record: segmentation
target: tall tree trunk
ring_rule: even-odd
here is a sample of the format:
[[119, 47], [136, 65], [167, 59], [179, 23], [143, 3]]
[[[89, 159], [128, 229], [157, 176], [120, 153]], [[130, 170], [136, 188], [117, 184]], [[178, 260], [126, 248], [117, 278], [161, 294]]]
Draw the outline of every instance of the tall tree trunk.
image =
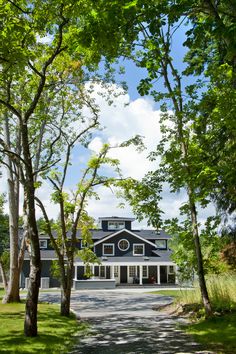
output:
[[[8, 155], [6, 155], [7, 173], [8, 190], [9, 212], [9, 222], [10, 244], [10, 273], [8, 287], [7, 292], [4, 298], [3, 303], [16, 302], [20, 302], [19, 287], [19, 280], [18, 257], [18, 231], [19, 209], [19, 179], [14, 175], [13, 170], [14, 167]], [[9, 123], [8, 116], [5, 114], [4, 125], [4, 136], [5, 142], [10, 148], [11, 144], [10, 140]]]
[[4, 288], [5, 292], [7, 291], [8, 281], [7, 283], [7, 278], [3, 263], [2, 262], [1, 257], [0, 259], [0, 270], [2, 278]]
[[210, 317], [212, 314], [212, 307], [210, 302], [206, 285], [205, 276], [204, 272], [203, 261], [200, 242], [198, 229], [197, 220], [197, 215], [196, 206], [194, 202], [193, 203], [191, 195], [191, 191], [192, 190], [188, 189], [189, 201], [191, 217], [192, 226], [192, 230], [195, 247], [195, 251], [197, 260], [197, 264], [199, 283], [200, 290], [201, 292], [201, 296], [205, 311], [206, 315], [206, 317]]
[[70, 261], [68, 260], [66, 272], [66, 275], [62, 277], [61, 297], [61, 310], [60, 312], [62, 316], [67, 316], [67, 318], [70, 314], [70, 310], [71, 292], [73, 272], [73, 260]]
[[39, 241], [37, 225], [36, 221], [35, 208], [35, 194], [34, 177], [32, 167], [32, 162], [30, 154], [28, 136], [28, 130], [26, 122], [21, 123], [22, 145], [23, 156], [25, 163], [25, 170], [24, 193], [24, 198], [26, 211], [27, 229], [29, 239], [30, 243], [30, 269], [28, 293], [27, 293], [25, 313], [24, 332], [26, 336], [33, 337], [37, 336], [37, 315], [38, 297], [39, 291], [41, 270], [40, 253]]

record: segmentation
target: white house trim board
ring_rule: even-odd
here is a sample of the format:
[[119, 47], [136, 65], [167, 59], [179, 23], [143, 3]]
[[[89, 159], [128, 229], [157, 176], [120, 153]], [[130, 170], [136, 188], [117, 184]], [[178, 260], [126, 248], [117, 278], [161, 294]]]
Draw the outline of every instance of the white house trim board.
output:
[[[176, 264], [172, 262], [152, 262], [148, 261], [144, 262], [136, 261], [135, 260], [131, 262], [111, 262], [108, 260], [103, 262], [102, 262], [99, 264], [95, 264], [95, 266], [103, 265], [104, 266], [128, 266], [132, 265], [136, 266], [140, 266], [144, 265], [149, 266], [167, 266], [172, 265], [176, 266]], [[75, 261], [74, 266], [84, 266], [84, 263], [82, 262], [76, 262]]]
[[111, 238], [123, 232], [125, 232], [143, 241], [144, 242], [145, 242], [156, 248], [158, 247], [153, 243], [134, 233], [129, 230], [125, 229], [121, 229], [123, 230], [120, 230], [105, 237], [94, 243], [94, 247], [95, 246], [105, 241], [106, 241]]

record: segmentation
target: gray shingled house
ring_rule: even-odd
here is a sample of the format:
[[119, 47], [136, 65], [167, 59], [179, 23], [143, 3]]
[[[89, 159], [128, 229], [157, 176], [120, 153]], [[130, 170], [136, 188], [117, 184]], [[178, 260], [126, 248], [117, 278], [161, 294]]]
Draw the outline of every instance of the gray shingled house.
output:
[[[169, 248], [168, 243], [171, 237], [163, 231], [145, 230], [132, 230], [132, 224], [133, 218], [111, 217], [99, 217], [101, 229], [91, 230], [93, 242], [94, 251], [100, 260], [100, 264], [91, 264], [91, 269], [93, 276], [90, 280], [85, 277], [85, 267], [82, 261], [77, 257], [75, 257], [74, 277], [74, 288], [112, 288], [119, 284], [147, 284], [155, 283], [161, 285], [161, 284], [176, 283], [176, 266], [170, 258], [171, 252]], [[58, 280], [52, 277], [50, 269], [52, 261], [57, 259], [56, 253], [51, 246], [48, 235], [40, 235], [41, 260], [42, 264], [41, 281], [41, 288], [56, 287], [60, 285]], [[21, 287], [27, 287], [29, 274], [29, 256], [26, 254], [21, 276]], [[78, 232], [78, 250], [83, 247], [79, 230]]]

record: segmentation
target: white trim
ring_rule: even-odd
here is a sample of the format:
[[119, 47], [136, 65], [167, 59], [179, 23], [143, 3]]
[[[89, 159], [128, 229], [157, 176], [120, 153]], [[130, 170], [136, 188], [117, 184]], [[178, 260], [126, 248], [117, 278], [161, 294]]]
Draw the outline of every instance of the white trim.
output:
[[[123, 238], [124, 239], [119, 240], [117, 245], [119, 249], [119, 250], [124, 252], [128, 250], [130, 247], [130, 243], [127, 239]], [[122, 241], [126, 241], [128, 243], [128, 247], [125, 249], [121, 249], [119, 245], [119, 243]]]
[[[149, 261], [140, 262], [138, 258], [136, 256], [133, 262], [113, 262], [109, 261], [109, 257], [107, 261], [102, 261], [101, 259], [101, 265], [106, 265], [123, 266], [136, 265], [140, 265], [157, 266], [165, 266], [172, 265], [176, 266], [176, 264], [172, 262], [153, 262], [149, 260]], [[75, 263], [74, 264], [78, 266], [84, 266], [84, 263], [82, 262], [75, 261]]]
[[[114, 243], [104, 243], [102, 246], [102, 250], [103, 256], [114, 256]], [[113, 248], [113, 252], [110, 254], [105, 254], [104, 250], [104, 246], [112, 246]]]
[[150, 240], [147, 240], [140, 236], [134, 233], [129, 230], [125, 229], [121, 229], [123, 230], [120, 230], [105, 237], [94, 243], [94, 247], [95, 246], [105, 241], [110, 238], [115, 236], [121, 233], [121, 232], [125, 232], [143, 241], [144, 242], [145, 242], [156, 248], [158, 247], [154, 244], [155, 243], [148, 241]]
[[[134, 243], [133, 246], [133, 256], [144, 256], [145, 254], [145, 249], [144, 244], [138, 243]], [[135, 246], [142, 246], [143, 248], [143, 253], [141, 254], [136, 254], [135, 251]]]

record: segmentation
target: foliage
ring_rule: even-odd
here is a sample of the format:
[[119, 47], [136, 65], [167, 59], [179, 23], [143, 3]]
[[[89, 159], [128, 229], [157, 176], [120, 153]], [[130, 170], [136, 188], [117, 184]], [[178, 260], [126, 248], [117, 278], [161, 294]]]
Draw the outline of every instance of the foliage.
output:
[[[214, 311], [222, 313], [232, 311], [236, 309], [236, 278], [235, 273], [226, 273], [219, 275], [207, 275], [207, 285], [212, 305]], [[178, 302], [183, 305], [185, 304], [189, 305], [194, 304], [201, 305], [202, 308], [201, 294], [199, 287], [196, 283], [193, 291], [182, 290], [181, 296], [178, 298]], [[198, 315], [197, 311], [195, 315]]]
[[24, 304], [6, 304], [4, 305], [0, 304], [0, 329], [2, 334], [0, 339], [1, 351], [3, 353], [52, 353], [58, 352], [59, 353], [64, 353], [71, 349], [74, 343], [75, 333], [83, 333], [86, 329], [86, 325], [78, 322], [72, 315], [70, 318], [61, 318], [58, 313], [58, 309], [56, 305], [43, 304], [39, 304], [38, 322], [40, 335], [36, 338], [25, 338], [22, 333], [23, 331]]
[[[178, 265], [179, 279], [180, 282], [194, 279], [194, 275], [197, 271], [197, 259], [196, 257], [194, 241], [192, 237], [191, 224], [189, 219], [179, 222], [177, 218], [165, 221], [165, 230], [172, 235], [169, 245], [173, 252], [172, 259]], [[206, 274], [216, 274], [228, 271], [226, 263], [222, 262], [221, 255], [222, 243], [222, 239], [218, 234], [219, 218], [208, 217], [205, 223], [205, 227], [200, 232], [200, 239], [203, 258], [204, 270]]]

